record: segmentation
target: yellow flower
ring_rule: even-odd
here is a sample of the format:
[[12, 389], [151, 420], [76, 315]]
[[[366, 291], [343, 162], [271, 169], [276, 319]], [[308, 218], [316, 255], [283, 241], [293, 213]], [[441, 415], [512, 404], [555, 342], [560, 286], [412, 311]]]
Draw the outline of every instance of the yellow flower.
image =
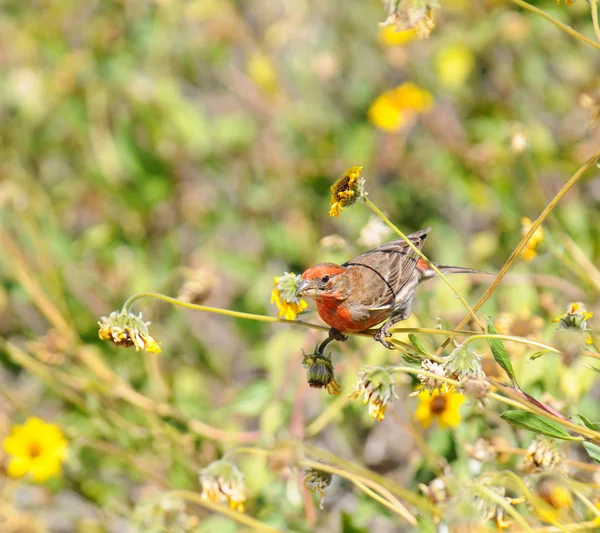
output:
[[390, 47], [401, 45], [405, 44], [413, 40], [417, 37], [416, 33], [416, 29], [399, 30], [393, 26], [389, 26], [381, 27], [379, 32], [378, 39], [383, 46]]
[[[529, 262], [533, 260], [537, 254], [536, 249], [543, 241], [544, 236], [542, 226], [539, 226], [534, 233], [521, 252], [521, 256], [525, 262]], [[524, 217], [521, 219], [522, 231], [522, 235], [527, 234], [533, 223], [528, 217]]]
[[305, 301], [298, 298], [295, 293], [300, 282], [301, 276], [286, 272], [283, 276], [278, 276], [274, 277], [274, 286], [271, 296], [271, 302], [276, 304], [279, 311], [278, 316], [290, 320], [294, 320], [308, 305]]
[[338, 217], [345, 207], [353, 205], [359, 198], [363, 198], [366, 194], [364, 191], [364, 185], [365, 179], [359, 175], [363, 166], [354, 166], [347, 170], [342, 177], [335, 182], [331, 187], [331, 195], [329, 216], [334, 217]]
[[135, 346], [136, 351], [143, 350], [153, 353], [160, 353], [161, 350], [158, 343], [149, 333], [148, 328], [149, 322], [144, 322], [141, 313], [138, 316], [128, 311], [123, 310], [119, 312], [114, 310], [108, 317], [101, 317], [99, 334], [100, 339], [105, 340], [109, 340], [118, 346], [127, 347]]
[[453, 89], [460, 88], [465, 82], [475, 66], [475, 59], [471, 50], [463, 44], [458, 43], [442, 49], [436, 58], [436, 72], [442, 84]]
[[48, 424], [36, 417], [31, 417], [22, 425], [13, 426], [10, 435], [3, 440], [3, 448], [6, 453], [11, 456], [7, 470], [9, 476], [17, 479], [29, 473], [35, 482], [43, 482], [50, 478], [61, 475], [61, 464], [65, 458], [68, 445], [59, 428], [52, 424]]
[[593, 317], [593, 312], [587, 312], [581, 309], [578, 303], [573, 303], [567, 312], [560, 316], [552, 320], [552, 322], [559, 322], [559, 330], [581, 331], [586, 332], [586, 338], [585, 343], [590, 345], [593, 341], [590, 329], [587, 323], [587, 321]]
[[406, 123], [420, 113], [425, 113], [430, 111], [433, 106], [433, 99], [430, 93], [411, 82], [407, 82], [393, 89], [386, 91], [376, 98], [369, 110], [368, 114], [371, 121], [376, 127], [388, 132], [393, 132], [397, 131]]
[[459, 423], [461, 419], [459, 408], [465, 402], [465, 397], [461, 394], [456, 392], [452, 392], [445, 394], [441, 394], [436, 390], [431, 392], [423, 391], [418, 395], [420, 403], [415, 413], [416, 418], [424, 428], [428, 427], [435, 418], [442, 427], [448, 426], [452, 427], [456, 427]]
[[264, 91], [270, 93], [275, 93], [278, 88], [278, 83], [277, 74], [271, 61], [266, 55], [258, 52], [251, 55], [247, 63], [247, 72], [251, 79]]

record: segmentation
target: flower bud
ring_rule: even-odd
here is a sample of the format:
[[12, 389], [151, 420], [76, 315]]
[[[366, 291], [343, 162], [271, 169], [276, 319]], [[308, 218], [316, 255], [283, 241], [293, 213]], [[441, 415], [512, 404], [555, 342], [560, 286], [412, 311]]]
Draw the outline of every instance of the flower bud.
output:
[[315, 388], [326, 388], [330, 395], [338, 395], [341, 387], [335, 379], [334, 367], [330, 359], [320, 354], [315, 348], [315, 353], [307, 355], [305, 353], [302, 362], [303, 367], [307, 369], [307, 380], [310, 387]]

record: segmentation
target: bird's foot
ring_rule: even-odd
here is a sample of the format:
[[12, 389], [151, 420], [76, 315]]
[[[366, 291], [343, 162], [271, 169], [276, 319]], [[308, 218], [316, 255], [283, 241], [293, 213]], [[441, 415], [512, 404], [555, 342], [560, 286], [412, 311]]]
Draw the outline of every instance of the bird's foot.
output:
[[338, 330], [334, 328], [330, 328], [329, 332], [329, 336], [321, 343], [317, 350], [319, 354], [324, 355], [325, 348], [333, 341], [344, 342], [348, 339], [348, 336], [344, 334]]
[[374, 339], [382, 344], [386, 348], [392, 350], [396, 348], [386, 340], [393, 335], [389, 331], [390, 326], [394, 323], [390, 322], [387, 322], [375, 333]]

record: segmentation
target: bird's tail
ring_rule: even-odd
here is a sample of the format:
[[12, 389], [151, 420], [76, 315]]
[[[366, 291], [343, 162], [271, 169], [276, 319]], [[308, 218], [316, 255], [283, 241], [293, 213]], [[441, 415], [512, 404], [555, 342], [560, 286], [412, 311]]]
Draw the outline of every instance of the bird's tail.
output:
[[[492, 273], [486, 272], [475, 269], [461, 267], [442, 265], [435, 265], [442, 274], [453, 274], [457, 273], [468, 274], [474, 274], [495, 275]], [[420, 259], [418, 260], [417, 267], [421, 274], [421, 280], [425, 280], [437, 276], [437, 274], [431, 267], [431, 265], [427, 264], [424, 260]]]
[[443, 265], [436, 265], [438, 269], [444, 274], [464, 273], [467, 274], [479, 274], [494, 275], [491, 273], [487, 272], [469, 268], [459, 267]]

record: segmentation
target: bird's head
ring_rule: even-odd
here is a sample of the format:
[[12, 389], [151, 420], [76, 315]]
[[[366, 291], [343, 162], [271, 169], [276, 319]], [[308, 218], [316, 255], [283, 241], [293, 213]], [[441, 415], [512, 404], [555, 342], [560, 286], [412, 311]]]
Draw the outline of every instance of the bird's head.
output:
[[311, 267], [302, 274], [302, 280], [298, 286], [296, 293], [296, 297], [306, 297], [316, 299], [326, 299], [345, 300], [349, 295], [350, 290], [345, 268], [341, 266], [331, 263], [322, 263]]

